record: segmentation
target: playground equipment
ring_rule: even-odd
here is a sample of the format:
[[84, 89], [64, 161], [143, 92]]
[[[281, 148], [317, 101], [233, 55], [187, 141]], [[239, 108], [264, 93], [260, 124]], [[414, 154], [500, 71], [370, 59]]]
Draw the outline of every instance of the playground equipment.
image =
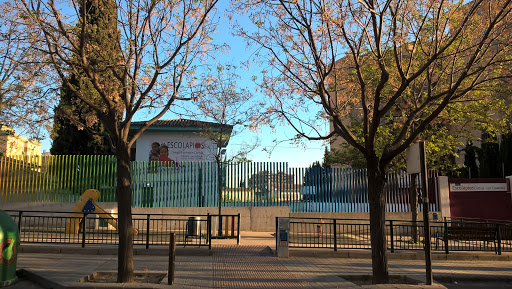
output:
[[[111, 215], [96, 204], [96, 200], [100, 197], [100, 191], [93, 189], [89, 189], [84, 192], [77, 203], [73, 209], [69, 219], [66, 224], [65, 232], [67, 233], [78, 234], [80, 230], [80, 226], [83, 219], [84, 214], [92, 213], [97, 215], [104, 220], [113, 227], [117, 230], [118, 224], [116, 219]], [[138, 230], [134, 228], [134, 235], [138, 235]]]

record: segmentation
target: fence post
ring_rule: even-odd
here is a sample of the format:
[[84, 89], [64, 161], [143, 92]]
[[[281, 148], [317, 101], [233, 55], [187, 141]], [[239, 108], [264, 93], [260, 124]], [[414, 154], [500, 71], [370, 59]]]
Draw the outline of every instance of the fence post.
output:
[[211, 244], [212, 237], [211, 239], [211, 216], [208, 212], [207, 217], [207, 233], [208, 247], [211, 252], [212, 245]]
[[147, 218], [146, 222], [147, 220], [146, 231], [146, 249], [149, 249], [149, 244], [150, 232], [149, 234], [150, 226], [150, 214], [147, 214]]
[[240, 245], [240, 238], [241, 240], [240, 231], [240, 213], [238, 213], [237, 228], [237, 245]]
[[449, 254], [449, 250], [448, 233], [448, 223], [445, 217], [444, 222], [444, 238], [445, 254]]
[[175, 265], [175, 250], [176, 248], [175, 233], [173, 232], [170, 233], [169, 253], [169, 257], [168, 276], [168, 285], [173, 285], [174, 281]]
[[231, 237], [235, 236], [234, 235], [235, 221], [235, 216], [233, 216], [235, 215], [231, 216]]
[[278, 233], [279, 235], [278, 228], [278, 221], [279, 217], [275, 217], [275, 235], [276, 247], [276, 251], [277, 253], [278, 243]]
[[18, 216], [18, 231], [20, 235], [20, 239], [21, 237], [21, 233], [22, 217], [22, 211], [19, 211]]
[[223, 221], [222, 223], [222, 215], [218, 215], [219, 226], [218, 231], [218, 236], [223, 236], [222, 227], [223, 223], [222, 225]]
[[198, 166], [198, 203], [198, 207], [204, 207], [203, 187], [202, 172], [202, 166], [201, 162]]
[[388, 221], [390, 222], [390, 230], [391, 246], [391, 253], [394, 253], [394, 235], [393, 224], [393, 220]]
[[501, 233], [500, 224], [497, 224], [496, 231], [497, 229], [496, 235], [497, 233], [497, 251], [498, 255], [501, 255], [502, 254], [501, 243]]
[[86, 247], [85, 246], [85, 239], [86, 233], [85, 235], [86, 227], [86, 218], [87, 214], [84, 213], [83, 217], [82, 228], [82, 248]]
[[224, 233], [226, 237], [229, 237], [228, 228], [229, 230], [228, 226], [229, 228], [229, 218], [227, 215], [225, 218], [225, 226]]
[[336, 219], [333, 219], [333, 226], [334, 242], [334, 251], [337, 251], [337, 224]]

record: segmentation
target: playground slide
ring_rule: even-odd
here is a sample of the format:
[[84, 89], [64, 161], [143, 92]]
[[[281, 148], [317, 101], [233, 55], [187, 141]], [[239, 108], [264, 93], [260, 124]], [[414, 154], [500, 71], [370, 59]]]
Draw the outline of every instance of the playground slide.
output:
[[[94, 189], [89, 189], [84, 192], [77, 203], [75, 205], [70, 216], [70, 218], [66, 224], [66, 233], [78, 234], [80, 228], [80, 224], [84, 213], [91, 213], [96, 214], [117, 230], [118, 224], [115, 218], [96, 204], [96, 200], [100, 197], [100, 192]], [[138, 230], [134, 229], [134, 235], [138, 235]]]

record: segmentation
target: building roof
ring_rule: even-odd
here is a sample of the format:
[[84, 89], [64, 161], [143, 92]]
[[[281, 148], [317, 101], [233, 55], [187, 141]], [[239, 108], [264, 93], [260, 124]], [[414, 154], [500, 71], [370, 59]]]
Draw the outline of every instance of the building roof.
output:
[[[210, 129], [217, 132], [223, 131], [227, 133], [231, 133], [233, 126], [224, 124], [194, 120], [184, 119], [167, 119], [165, 120], [158, 120], [146, 129], [148, 131], [191, 131], [193, 132], [202, 131], [206, 129]], [[130, 129], [133, 130], [139, 129], [146, 121], [138, 121], [136, 122], [132, 122]]]

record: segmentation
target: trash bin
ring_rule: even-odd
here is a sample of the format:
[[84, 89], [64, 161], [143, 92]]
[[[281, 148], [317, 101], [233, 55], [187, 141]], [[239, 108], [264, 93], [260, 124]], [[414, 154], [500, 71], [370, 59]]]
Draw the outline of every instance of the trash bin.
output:
[[4, 211], [0, 210], [0, 287], [8, 286], [13, 283], [16, 279], [16, 272], [17, 250], [20, 240], [19, 235], [18, 228], [14, 220]]
[[201, 231], [200, 228], [200, 224], [201, 218], [199, 217], [189, 217], [187, 223], [187, 236], [200, 236]]

